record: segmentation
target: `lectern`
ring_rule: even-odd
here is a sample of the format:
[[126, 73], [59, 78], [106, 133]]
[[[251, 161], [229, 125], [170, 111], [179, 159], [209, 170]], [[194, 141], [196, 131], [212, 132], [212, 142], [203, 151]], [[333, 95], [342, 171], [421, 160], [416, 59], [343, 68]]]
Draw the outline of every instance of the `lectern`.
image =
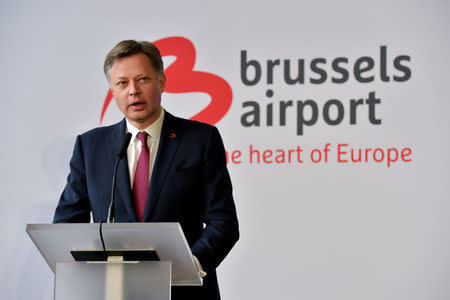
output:
[[70, 251], [89, 250], [103, 251], [98, 223], [83, 223], [81, 224], [28, 224], [26, 230], [43, 257], [55, 275], [55, 300], [83, 299], [88, 300], [99, 300], [148, 299], [167, 300], [171, 298], [170, 291], [172, 285], [190, 285], [195, 286], [202, 285], [202, 280], [183, 232], [179, 223], [108, 223], [102, 225], [102, 233], [106, 250], [114, 250], [114, 253], [137, 250], [155, 250], [159, 260], [154, 261], [124, 261], [121, 255], [110, 256], [106, 261], [75, 261]]

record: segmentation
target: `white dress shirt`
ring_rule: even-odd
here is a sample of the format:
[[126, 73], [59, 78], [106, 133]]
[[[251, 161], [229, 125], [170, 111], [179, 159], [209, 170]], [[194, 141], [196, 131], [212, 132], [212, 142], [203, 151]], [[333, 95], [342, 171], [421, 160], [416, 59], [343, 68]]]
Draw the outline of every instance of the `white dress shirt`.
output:
[[157, 120], [144, 130], [140, 130], [135, 127], [126, 119], [127, 131], [132, 134], [131, 140], [129, 145], [127, 149], [127, 157], [129, 170], [130, 184], [132, 190], [138, 160], [141, 152], [141, 143], [137, 136], [140, 131], [144, 131], [148, 133], [147, 143], [148, 145], [150, 155], [149, 158], [149, 180], [150, 180], [156, 156], [159, 144], [164, 117], [164, 109], [161, 109], [161, 113]]
[[[132, 135], [129, 145], [127, 149], [127, 155], [130, 179], [130, 185], [132, 190], [133, 186], [134, 178], [138, 160], [141, 152], [141, 143], [137, 136], [137, 135], [141, 130], [138, 129], [131, 124], [127, 118], [126, 122], [127, 126], [127, 132], [130, 132]], [[150, 154], [149, 163], [149, 180], [150, 180], [159, 144], [164, 118], [164, 109], [162, 109], [161, 113], [158, 119], [152, 124], [148, 127], [142, 131], [146, 131], [149, 135], [147, 139]], [[206, 273], [203, 269], [198, 259], [193, 255], [200, 277], [205, 277]]]

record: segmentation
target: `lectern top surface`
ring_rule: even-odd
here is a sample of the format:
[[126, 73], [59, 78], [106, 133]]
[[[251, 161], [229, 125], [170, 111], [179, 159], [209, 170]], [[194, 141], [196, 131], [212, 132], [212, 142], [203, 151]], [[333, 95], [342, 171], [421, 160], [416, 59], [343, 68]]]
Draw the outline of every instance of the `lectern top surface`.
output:
[[[201, 280], [190, 250], [179, 223], [107, 223], [102, 225], [105, 248], [114, 250], [123, 249], [155, 249], [161, 261], [172, 261], [172, 285], [201, 285]], [[28, 224], [26, 230], [29, 235], [53, 272], [55, 272], [57, 262], [73, 262], [74, 260], [69, 250], [101, 250], [102, 246], [99, 233], [99, 223], [71, 223], [69, 224]]]

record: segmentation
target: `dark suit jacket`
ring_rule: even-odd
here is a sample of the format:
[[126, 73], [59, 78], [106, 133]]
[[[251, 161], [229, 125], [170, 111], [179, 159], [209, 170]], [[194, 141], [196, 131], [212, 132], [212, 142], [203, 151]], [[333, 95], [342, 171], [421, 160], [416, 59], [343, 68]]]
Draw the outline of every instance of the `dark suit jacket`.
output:
[[[198, 258], [207, 274], [202, 287], [172, 287], [172, 299], [220, 299], [215, 270], [239, 238], [238, 223], [232, 193], [231, 183], [227, 169], [223, 143], [217, 129], [210, 125], [178, 118], [166, 112], [158, 150], [150, 182], [149, 192], [143, 218], [144, 222], [179, 222], [194, 255]], [[90, 222], [90, 211], [95, 222], [106, 220], [111, 196], [111, 185], [115, 161], [126, 132], [126, 123], [125, 119], [112, 126], [96, 128], [77, 137], [72, 158], [70, 162], [70, 172], [67, 182], [56, 209], [53, 222]], [[133, 204], [127, 160], [125, 157], [119, 162], [115, 198], [115, 222], [138, 222]]]

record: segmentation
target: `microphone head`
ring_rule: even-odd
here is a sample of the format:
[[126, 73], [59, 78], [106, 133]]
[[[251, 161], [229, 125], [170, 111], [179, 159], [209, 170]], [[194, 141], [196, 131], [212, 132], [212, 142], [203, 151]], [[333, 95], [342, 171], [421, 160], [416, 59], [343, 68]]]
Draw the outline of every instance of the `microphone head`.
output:
[[131, 139], [132, 135], [131, 133], [127, 133], [124, 138], [122, 146], [117, 156], [118, 159], [122, 159], [125, 155], [129, 144]]

